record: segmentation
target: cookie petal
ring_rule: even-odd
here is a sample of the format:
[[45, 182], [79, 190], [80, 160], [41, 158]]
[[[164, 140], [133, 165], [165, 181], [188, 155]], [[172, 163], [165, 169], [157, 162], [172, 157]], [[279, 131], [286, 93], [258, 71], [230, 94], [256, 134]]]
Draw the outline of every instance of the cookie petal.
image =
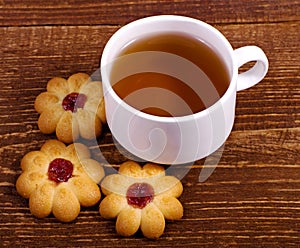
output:
[[99, 208], [99, 211], [101, 216], [108, 219], [115, 218], [118, 216], [122, 209], [124, 209], [127, 205], [127, 201], [125, 197], [120, 195], [115, 194], [111, 194], [107, 196], [101, 201]]
[[84, 138], [89, 140], [93, 139], [97, 137], [101, 134], [102, 129], [102, 125], [100, 119], [94, 114], [90, 112], [86, 111], [82, 109], [79, 109], [75, 116], [76, 116], [77, 121], [79, 128], [80, 136]]
[[98, 81], [87, 82], [84, 86], [81, 87], [80, 92], [82, 94], [86, 94], [84, 95], [88, 96], [88, 101], [99, 101], [103, 96], [102, 83]]
[[29, 207], [32, 214], [39, 218], [43, 218], [47, 216], [51, 213], [54, 194], [54, 186], [52, 182], [46, 181], [46, 182], [31, 193], [29, 200]]
[[53, 206], [52, 211], [55, 217], [59, 220], [63, 222], [69, 222], [75, 219], [78, 215], [80, 211], [80, 204], [75, 194], [65, 185], [67, 184], [61, 184], [61, 186], [57, 187], [53, 200]]
[[122, 163], [119, 169], [119, 174], [121, 174], [130, 177], [141, 177], [142, 171], [142, 170], [141, 166], [137, 163], [133, 161], [129, 161]]
[[42, 92], [44, 93], [39, 94], [36, 99], [34, 105], [35, 110], [39, 113], [41, 113], [44, 111], [52, 109], [55, 105], [59, 104], [59, 99], [55, 94], [47, 92]]
[[85, 110], [90, 112], [94, 114], [99, 117], [102, 123], [106, 123], [106, 119], [105, 106], [104, 100], [102, 97], [100, 100], [88, 101], [86, 103], [84, 107]]
[[98, 106], [100, 102], [100, 100], [93, 100], [95, 101], [88, 99], [85, 104], [84, 106], [84, 110], [88, 111], [92, 113], [96, 113], [97, 111]]
[[59, 77], [55, 77], [48, 81], [47, 86], [47, 91], [56, 95], [61, 99], [63, 99], [66, 95], [70, 93], [70, 91], [67, 80], [63, 78]]
[[95, 183], [99, 183], [104, 176], [105, 174], [104, 170], [101, 164], [96, 161], [97, 160], [89, 159], [84, 159], [86, 160], [82, 160], [81, 163], [85, 171], [88, 175]]
[[101, 195], [100, 190], [97, 184], [92, 181], [88, 176], [80, 176], [78, 177], [74, 177], [69, 180], [70, 188], [71, 186], [72, 190], [76, 196], [82, 206], [86, 206], [86, 207], [95, 205], [100, 199]]
[[40, 151], [31, 151], [24, 156], [21, 161], [21, 167], [23, 171], [38, 171], [46, 173], [48, 169], [48, 166], [51, 161], [49, 159], [46, 154]]
[[[64, 154], [65, 158], [71, 161], [72, 161], [73, 164], [80, 164], [82, 160], [90, 158], [90, 152], [88, 148], [88, 147], [83, 144], [79, 143], [74, 143], [67, 146], [67, 147]], [[81, 165], [80, 166], [81, 168]]]
[[65, 111], [64, 113], [57, 124], [56, 131], [57, 138], [62, 141], [66, 143], [71, 143], [79, 137], [79, 129], [78, 124], [75, 117], [74, 119], [71, 111]]
[[142, 209], [141, 224], [141, 230], [145, 237], [153, 239], [158, 238], [163, 234], [165, 226], [165, 221], [164, 217], [162, 213], [153, 203], [149, 203], [146, 207]]
[[59, 107], [52, 107], [54, 108], [45, 109], [47, 110], [43, 111], [39, 117], [38, 122], [38, 126], [41, 132], [46, 134], [50, 134], [54, 132], [60, 119], [64, 113], [63, 109]]
[[46, 174], [44, 174], [37, 172], [28, 171], [24, 171], [18, 178], [16, 182], [16, 187], [17, 191], [21, 196], [25, 198], [29, 198], [32, 193], [43, 184], [45, 179], [47, 179], [47, 178]]
[[78, 73], [71, 75], [68, 79], [68, 85], [71, 93], [72, 92], [80, 92], [80, 88], [88, 82], [90, 81], [90, 78], [88, 74], [82, 73]]
[[98, 107], [97, 111], [97, 115], [100, 119], [102, 123], [106, 123], [107, 122], [105, 108], [105, 102], [103, 97], [102, 99], [99, 106]]
[[163, 194], [165, 195], [172, 196], [177, 198], [178, 197], [182, 194], [183, 190], [183, 187], [181, 183], [176, 177], [172, 176], [164, 176], [156, 181], [154, 185], [155, 195]]
[[129, 207], [124, 209], [123, 209], [119, 214], [117, 218], [116, 225], [116, 229], [117, 233], [123, 236], [131, 236], [137, 232], [140, 226], [141, 220], [141, 210], [139, 209]]
[[129, 186], [130, 185], [132, 184], [132, 180], [130, 178], [117, 174], [112, 174], [107, 176], [103, 179], [103, 180], [101, 184], [101, 188], [104, 194], [107, 195], [114, 193], [122, 196], [126, 196], [126, 193]]
[[148, 163], [144, 165], [142, 171], [142, 176], [145, 177], [161, 177], [165, 175], [165, 169], [163, 167], [156, 164], [150, 163]]
[[54, 159], [60, 157], [62, 157], [62, 153], [63, 154], [66, 147], [65, 144], [57, 140], [49, 140], [45, 142], [41, 148], [41, 152], [42, 152], [48, 156], [50, 160], [50, 162]]
[[179, 200], [174, 197], [167, 196], [161, 195], [163, 196], [155, 197], [153, 202], [160, 210], [163, 214], [166, 219], [171, 220], [177, 220], [182, 218], [183, 214], [183, 209], [182, 205], [179, 201]]

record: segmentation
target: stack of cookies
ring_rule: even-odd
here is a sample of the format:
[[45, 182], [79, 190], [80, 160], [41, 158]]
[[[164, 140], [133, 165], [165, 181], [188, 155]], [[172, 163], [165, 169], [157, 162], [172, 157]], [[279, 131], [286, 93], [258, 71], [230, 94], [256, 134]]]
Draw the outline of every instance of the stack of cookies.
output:
[[[140, 229], [145, 237], [152, 238], [158, 238], [163, 234], [165, 227], [165, 220], [177, 220], [183, 217], [183, 207], [177, 198], [182, 194], [183, 188], [181, 182], [173, 176], [166, 175], [164, 167], [147, 162], [142, 168], [137, 162], [129, 161], [121, 164], [118, 171], [105, 177], [105, 171], [102, 164], [92, 158], [89, 148], [84, 144], [77, 142], [79, 138], [89, 140], [99, 137], [106, 122], [105, 111], [105, 106], [101, 82], [92, 80], [86, 73], [76, 73], [67, 79], [56, 77], [50, 80], [47, 85], [47, 91], [37, 96], [34, 107], [39, 114], [38, 125], [41, 132], [47, 134], [56, 133], [57, 140], [48, 140], [39, 151], [32, 151], [25, 155], [21, 162], [22, 173], [17, 180], [16, 187], [19, 194], [23, 197], [29, 199], [29, 208], [32, 214], [39, 218], [47, 217], [52, 213], [57, 219], [63, 222], [75, 221], [80, 212], [81, 206], [88, 207], [99, 204], [99, 213], [103, 218], [116, 219], [116, 232], [123, 236], [132, 236]], [[101, 202], [101, 191], [105, 195]]]

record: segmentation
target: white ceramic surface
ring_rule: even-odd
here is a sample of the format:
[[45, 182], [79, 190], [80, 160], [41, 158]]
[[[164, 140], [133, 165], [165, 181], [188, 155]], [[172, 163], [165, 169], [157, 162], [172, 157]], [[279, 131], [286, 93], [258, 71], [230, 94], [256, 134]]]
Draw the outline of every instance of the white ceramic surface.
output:
[[[234, 50], [224, 36], [215, 28], [201, 21], [187, 17], [171, 15], [163, 15], [144, 18], [130, 23], [119, 29], [110, 39], [104, 49], [101, 60], [101, 69], [108, 125], [115, 139], [127, 150], [143, 160], [166, 164], [185, 164], [206, 157], [217, 149], [225, 142], [231, 131], [234, 123], [236, 92], [250, 87], [262, 80], [268, 71], [268, 59], [262, 50], [255, 46], [247, 46]], [[150, 115], [139, 111], [127, 104], [113, 91], [110, 80], [111, 65], [122, 48], [130, 42], [150, 34], [160, 33], [179, 32], [194, 36], [208, 44], [220, 55], [225, 63], [231, 79], [230, 84], [225, 94], [214, 104], [201, 112], [180, 117], [162, 117]], [[238, 75], [238, 68], [249, 61], [256, 61], [255, 65], [246, 72]], [[138, 63], [124, 67], [124, 74], [132, 68], [138, 67]]]

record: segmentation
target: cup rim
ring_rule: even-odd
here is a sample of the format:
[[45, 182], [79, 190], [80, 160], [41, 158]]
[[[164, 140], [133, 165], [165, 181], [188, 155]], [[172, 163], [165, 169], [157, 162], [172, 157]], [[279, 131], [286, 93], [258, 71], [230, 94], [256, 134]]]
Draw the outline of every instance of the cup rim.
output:
[[[232, 92], [236, 92], [237, 68], [233, 53], [233, 49], [231, 45], [224, 35], [217, 29], [211, 25], [205, 22], [191, 17], [179, 15], [154, 15], [135, 20], [123, 26], [114, 33], [110, 38], [104, 47], [100, 62], [100, 66], [102, 78], [102, 82], [104, 87], [104, 98], [106, 94], [111, 94], [115, 101], [124, 106], [129, 111], [134, 114], [138, 114], [141, 118], [149, 119], [149, 120], [167, 123], [172, 122], [182, 122], [189, 121], [192, 119], [197, 119], [202, 117], [206, 115], [218, 107], [220, 103], [224, 103], [231, 96]], [[120, 35], [128, 29], [133, 27], [137, 25], [142, 25], [147, 22], [152, 21], [161, 21], [174, 20], [178, 21], [191, 22], [199, 25], [199, 24], [209, 29], [220, 39], [221, 39], [224, 45], [227, 49], [230, 55], [230, 59], [232, 64], [232, 68], [228, 68], [233, 71], [230, 72], [231, 76], [230, 80], [229, 85], [225, 92], [215, 103], [203, 110], [196, 113], [186, 115], [182, 116], [172, 116], [168, 117], [162, 116], [158, 116], [143, 112], [133, 107], [121, 99], [116, 93], [113, 89], [109, 81], [109, 77], [105, 77], [107, 73], [103, 73], [105, 66], [102, 66], [108, 64], [107, 60], [109, 52], [112, 48], [114, 43], [118, 41]]]

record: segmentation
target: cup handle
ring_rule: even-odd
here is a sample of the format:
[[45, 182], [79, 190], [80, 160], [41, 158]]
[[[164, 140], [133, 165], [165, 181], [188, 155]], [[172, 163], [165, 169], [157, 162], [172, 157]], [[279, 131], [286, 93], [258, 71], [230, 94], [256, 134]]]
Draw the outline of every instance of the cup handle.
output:
[[234, 50], [234, 56], [236, 60], [238, 68], [248, 62], [255, 61], [256, 61], [255, 65], [253, 67], [246, 71], [238, 75], [237, 84], [237, 91], [240, 91], [249, 88], [253, 86], [262, 80], [265, 76], [268, 70], [268, 66], [269, 66], [268, 60], [265, 54], [262, 50], [262, 49], [256, 46], [246, 46]]

